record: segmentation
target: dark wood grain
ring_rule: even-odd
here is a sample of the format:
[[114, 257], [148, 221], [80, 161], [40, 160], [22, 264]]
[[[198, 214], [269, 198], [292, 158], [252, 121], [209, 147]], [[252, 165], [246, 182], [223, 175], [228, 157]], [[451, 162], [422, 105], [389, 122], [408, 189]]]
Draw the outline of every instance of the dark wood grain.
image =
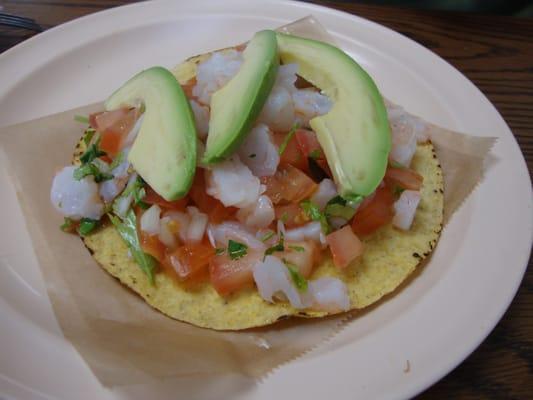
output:
[[[391, 28], [409, 37], [434, 51], [457, 68], [478, 86], [497, 108], [511, 128], [526, 159], [530, 174], [533, 168], [533, 20], [444, 12], [434, 12], [321, 0], [315, 2], [362, 16]], [[475, 352], [449, 375], [419, 396], [420, 399], [524, 399], [533, 398], [533, 267], [530, 259], [528, 271], [516, 297], [511, 306], [497, 327]], [[0, 2], [6, 12], [32, 17], [44, 27], [48, 28], [86, 14], [131, 2], [116, 0], [9, 0]], [[13, 31], [0, 28], [0, 53], [29, 36], [24, 31]]]

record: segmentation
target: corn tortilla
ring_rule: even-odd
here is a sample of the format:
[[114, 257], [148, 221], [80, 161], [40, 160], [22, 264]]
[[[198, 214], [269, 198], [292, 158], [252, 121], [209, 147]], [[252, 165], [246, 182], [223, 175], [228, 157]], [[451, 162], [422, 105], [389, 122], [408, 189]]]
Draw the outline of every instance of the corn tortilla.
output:
[[[108, 224], [82, 240], [102, 268], [137, 293], [149, 304], [169, 317], [203, 327], [220, 330], [237, 330], [267, 325], [289, 316], [306, 317], [322, 317], [329, 313], [298, 310], [283, 302], [272, 304], [263, 300], [255, 288], [245, 289], [225, 298], [218, 295], [210, 283], [205, 283], [191, 289], [178, 283], [167, 274], [157, 273], [155, 277], [155, 285], [151, 285], [146, 276], [128, 254], [128, 249], [113, 225]], [[365, 246], [364, 254], [344, 271], [340, 271], [334, 267], [330, 257], [324, 257], [310, 279], [327, 276], [340, 278], [347, 285], [352, 309], [361, 309], [372, 304], [393, 291], [412, 274], [421, 261], [428, 256], [436, 244], [442, 228], [443, 212], [443, 183], [442, 172], [432, 144], [428, 142], [418, 146], [411, 166], [424, 177], [420, 203], [411, 230], [403, 232], [390, 225], [363, 239]], [[182, 85], [195, 76], [197, 64], [209, 55], [203, 55], [192, 58], [176, 67], [173, 72]], [[79, 163], [79, 157], [86, 149], [84, 142], [80, 140], [74, 155], [74, 163]]]

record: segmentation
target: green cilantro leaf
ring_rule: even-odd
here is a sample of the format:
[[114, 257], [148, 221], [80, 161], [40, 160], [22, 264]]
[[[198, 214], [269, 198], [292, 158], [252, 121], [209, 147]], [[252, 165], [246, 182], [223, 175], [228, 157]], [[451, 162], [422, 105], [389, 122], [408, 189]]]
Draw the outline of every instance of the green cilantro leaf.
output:
[[282, 155], [286, 148], [288, 144], [291, 140], [295, 134], [297, 129], [298, 129], [299, 125], [298, 123], [295, 123], [287, 134], [283, 141], [280, 145], [278, 151], [279, 155]]
[[74, 118], [75, 121], [86, 124], [89, 124], [89, 118], [85, 116], [79, 115], [75, 115]]
[[99, 221], [87, 218], [82, 218], [79, 226], [78, 231], [81, 236], [86, 236], [92, 232], [98, 225]]
[[280, 237], [278, 243], [273, 246], [272, 246], [265, 250], [264, 257], [265, 257], [274, 253], [275, 252], [280, 252], [284, 251], [284, 235], [281, 231], [280, 233]]
[[330, 228], [325, 214], [322, 213], [317, 205], [309, 200], [305, 200], [300, 203], [301, 207], [309, 218], [314, 221], [319, 221], [322, 227], [322, 231], [326, 234], [330, 233]]
[[137, 223], [134, 211], [130, 209], [125, 218], [121, 221], [116, 215], [108, 214], [111, 221], [128, 247], [133, 258], [142, 270], [147, 276], [151, 284], [154, 284], [154, 271], [158, 262], [153, 257], [142, 250], [137, 233]]
[[297, 289], [304, 292], [307, 291], [308, 287], [308, 283], [306, 279], [299, 273], [297, 266], [291, 263], [284, 259], [282, 260], [286, 266], [293, 281]]
[[228, 243], [228, 254], [232, 260], [238, 259], [246, 255], [247, 253], [248, 246], [242, 243], [234, 241], [230, 239]]
[[90, 163], [95, 159], [99, 157], [107, 155], [107, 153], [99, 149], [100, 139], [101, 138], [98, 138], [95, 143], [91, 144], [85, 152], [80, 158], [82, 165]]
[[96, 165], [92, 163], [88, 163], [81, 166], [76, 169], [73, 174], [74, 179], [80, 180], [87, 176], [92, 175], [94, 176], [94, 181], [97, 183], [112, 179], [114, 178], [112, 174], [106, 173], [101, 171]]

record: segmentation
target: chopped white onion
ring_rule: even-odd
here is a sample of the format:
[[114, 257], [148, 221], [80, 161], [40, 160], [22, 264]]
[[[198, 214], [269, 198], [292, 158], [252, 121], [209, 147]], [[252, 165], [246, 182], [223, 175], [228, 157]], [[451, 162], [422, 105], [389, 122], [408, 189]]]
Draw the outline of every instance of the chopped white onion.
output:
[[190, 217], [190, 221], [188, 226], [186, 236], [187, 242], [193, 243], [197, 243], [201, 241], [204, 235], [207, 226], [208, 220], [207, 214], [202, 213], [195, 207], [187, 207], [187, 211]]
[[309, 295], [312, 299], [312, 303], [311, 308], [315, 310], [331, 312], [347, 311], [350, 307], [350, 300], [346, 285], [340, 280], [336, 278], [324, 277], [313, 281], [309, 281], [308, 288]]
[[187, 237], [187, 233], [190, 222], [190, 215], [188, 214], [177, 211], [167, 211], [164, 216], [177, 223], [178, 225], [178, 234], [181, 241], [186, 242], [188, 238]]
[[404, 230], [408, 230], [411, 226], [415, 216], [416, 210], [420, 201], [420, 194], [418, 191], [408, 190], [404, 190], [401, 195], [399, 199], [394, 203], [395, 215], [392, 221], [393, 225], [400, 229]]
[[275, 218], [275, 210], [269, 197], [265, 195], [261, 195], [258, 199], [256, 203], [246, 208], [239, 209], [236, 215], [238, 220], [243, 223], [248, 227], [253, 228], [267, 228]]
[[158, 235], [160, 231], [160, 215], [161, 211], [160, 207], [156, 205], [152, 205], [151, 207], [144, 211], [140, 219], [140, 229], [150, 235]]
[[160, 241], [167, 247], [170, 248], [174, 248], [176, 245], [176, 239], [174, 235], [170, 230], [168, 226], [168, 223], [172, 220], [167, 216], [166, 216], [160, 219], [160, 231], [158, 236]]
[[314, 221], [306, 224], [297, 228], [289, 229], [285, 231], [285, 237], [287, 240], [294, 241], [313, 240], [317, 242], [322, 243], [323, 241], [321, 237], [322, 233], [320, 221]]
[[325, 178], [319, 184], [317, 189], [311, 197], [311, 201], [314, 203], [322, 210], [326, 207], [327, 202], [337, 195], [337, 189], [335, 183], [330, 179]]

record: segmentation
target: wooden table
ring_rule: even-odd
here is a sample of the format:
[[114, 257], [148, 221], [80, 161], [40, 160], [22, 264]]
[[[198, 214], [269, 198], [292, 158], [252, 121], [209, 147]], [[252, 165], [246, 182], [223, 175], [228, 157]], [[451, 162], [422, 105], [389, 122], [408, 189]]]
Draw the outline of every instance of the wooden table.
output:
[[[433, 12], [320, 0], [315, 2], [362, 16], [389, 27], [409, 37], [434, 51], [457, 68], [478, 86], [497, 108], [511, 128], [526, 158], [530, 174], [533, 166], [533, 20], [444, 12]], [[528, 272], [513, 303], [497, 327], [476, 351], [463, 363], [445, 378], [418, 397], [422, 399], [524, 399], [533, 397], [533, 267], [530, 259]], [[111, 7], [132, 2], [117, 0], [42, 0], [38, 1], [16, 0], [0, 1], [6, 12], [31, 17], [44, 27], [49, 28], [77, 17]], [[0, 53], [28, 37], [24, 32], [0, 29]]]

